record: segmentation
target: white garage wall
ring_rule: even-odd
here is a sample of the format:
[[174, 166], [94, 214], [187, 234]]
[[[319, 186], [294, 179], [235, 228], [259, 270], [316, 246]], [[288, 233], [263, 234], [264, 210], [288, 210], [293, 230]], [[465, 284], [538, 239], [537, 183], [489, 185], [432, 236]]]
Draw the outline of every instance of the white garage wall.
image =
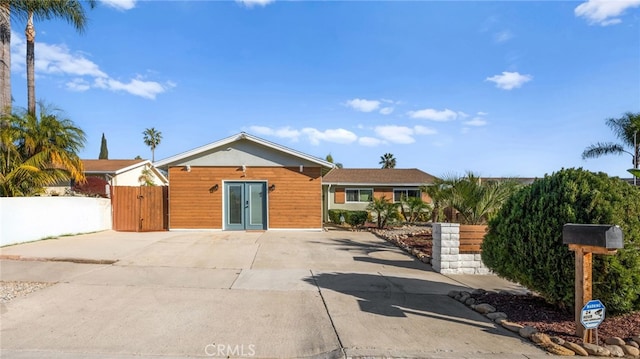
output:
[[0, 199], [0, 246], [38, 240], [49, 237], [92, 232], [111, 229], [112, 227], [111, 204], [109, 199], [99, 198], [77, 197], [5, 197]]

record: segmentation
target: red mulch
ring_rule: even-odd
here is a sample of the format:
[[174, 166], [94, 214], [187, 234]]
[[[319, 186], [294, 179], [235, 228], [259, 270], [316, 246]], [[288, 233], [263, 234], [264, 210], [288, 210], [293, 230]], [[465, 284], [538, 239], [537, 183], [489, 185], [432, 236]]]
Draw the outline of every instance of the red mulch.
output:
[[[522, 295], [489, 292], [474, 297], [480, 302], [487, 303], [495, 307], [498, 311], [506, 313], [510, 321], [526, 326], [531, 326], [551, 336], [557, 336], [567, 341], [581, 343], [582, 339], [574, 335], [575, 325], [573, 314], [562, 311], [548, 304], [540, 297], [532, 295]], [[632, 336], [640, 335], [640, 312], [636, 312], [619, 316], [607, 316], [598, 329], [598, 336], [601, 341], [605, 338], [613, 336], [628, 339]]]
[[425, 254], [426, 256], [431, 257], [432, 253], [432, 234], [420, 234], [418, 235], [409, 235], [405, 238], [397, 239], [403, 243], [410, 248], [413, 249], [415, 248]]

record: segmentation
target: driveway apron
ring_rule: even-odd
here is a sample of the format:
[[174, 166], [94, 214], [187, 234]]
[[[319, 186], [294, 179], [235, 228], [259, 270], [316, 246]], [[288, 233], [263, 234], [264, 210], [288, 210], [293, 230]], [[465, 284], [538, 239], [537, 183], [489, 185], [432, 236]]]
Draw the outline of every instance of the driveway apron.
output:
[[201, 232], [120, 233], [108, 231], [0, 248], [0, 277], [1, 281], [38, 281], [56, 284], [1, 304], [0, 353], [2, 358], [142, 358], [239, 357], [272, 358], [410, 357], [431, 358], [544, 358], [545, 353], [445, 295], [451, 290], [470, 290], [464, 283], [488, 283], [495, 286], [501, 282], [469, 277], [447, 277], [431, 271], [430, 266], [415, 260], [397, 248], [367, 232], [329, 231]]

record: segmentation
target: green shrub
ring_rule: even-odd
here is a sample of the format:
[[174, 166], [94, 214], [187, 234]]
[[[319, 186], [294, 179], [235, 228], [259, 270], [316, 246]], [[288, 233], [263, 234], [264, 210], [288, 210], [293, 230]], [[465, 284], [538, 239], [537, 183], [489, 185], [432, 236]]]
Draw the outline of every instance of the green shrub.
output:
[[368, 218], [368, 212], [366, 211], [350, 211], [348, 214], [348, 219], [345, 221], [348, 223], [352, 226], [355, 227], [364, 225]]
[[329, 217], [332, 223], [342, 224], [340, 218], [342, 215], [344, 218], [344, 222], [349, 224], [354, 227], [364, 225], [368, 218], [368, 211], [340, 210], [332, 210], [334, 209], [328, 211]]
[[540, 294], [550, 303], [568, 309], [574, 306], [574, 255], [562, 241], [562, 228], [565, 223], [596, 224], [617, 224], [622, 228], [624, 236], [624, 247], [615, 255], [593, 255], [593, 297], [602, 300], [608, 312], [619, 313], [640, 309], [640, 190], [617, 178], [610, 178], [604, 173], [597, 174], [580, 169], [564, 169], [549, 176], [537, 180], [530, 186], [522, 188], [507, 201], [494, 219], [489, 222], [489, 230], [482, 247], [482, 258], [485, 264], [498, 275], [519, 283]]

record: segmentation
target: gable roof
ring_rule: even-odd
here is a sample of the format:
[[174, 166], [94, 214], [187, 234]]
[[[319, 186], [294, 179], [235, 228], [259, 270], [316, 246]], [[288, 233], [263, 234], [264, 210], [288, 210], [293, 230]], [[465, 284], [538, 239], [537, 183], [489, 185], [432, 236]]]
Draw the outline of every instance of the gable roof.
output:
[[421, 186], [427, 184], [433, 183], [435, 177], [427, 173], [415, 168], [409, 169], [371, 169], [361, 168], [355, 169], [339, 168], [335, 168], [323, 177], [323, 184], [346, 185], [384, 185]]
[[168, 167], [175, 163], [190, 157], [198, 155], [216, 148], [228, 146], [230, 144], [237, 141], [245, 140], [294, 156], [319, 165], [324, 168], [328, 169], [335, 168], [334, 164], [316, 157], [292, 149], [263, 139], [243, 132], [237, 134], [209, 144], [154, 162], [156, 167]]
[[90, 159], [82, 159], [85, 174], [94, 174], [92, 175], [107, 174], [113, 176], [135, 169], [139, 167], [148, 166], [160, 180], [164, 184], [168, 183], [168, 179], [148, 160], [138, 159], [120, 159], [116, 160], [100, 159], [96, 160]]

